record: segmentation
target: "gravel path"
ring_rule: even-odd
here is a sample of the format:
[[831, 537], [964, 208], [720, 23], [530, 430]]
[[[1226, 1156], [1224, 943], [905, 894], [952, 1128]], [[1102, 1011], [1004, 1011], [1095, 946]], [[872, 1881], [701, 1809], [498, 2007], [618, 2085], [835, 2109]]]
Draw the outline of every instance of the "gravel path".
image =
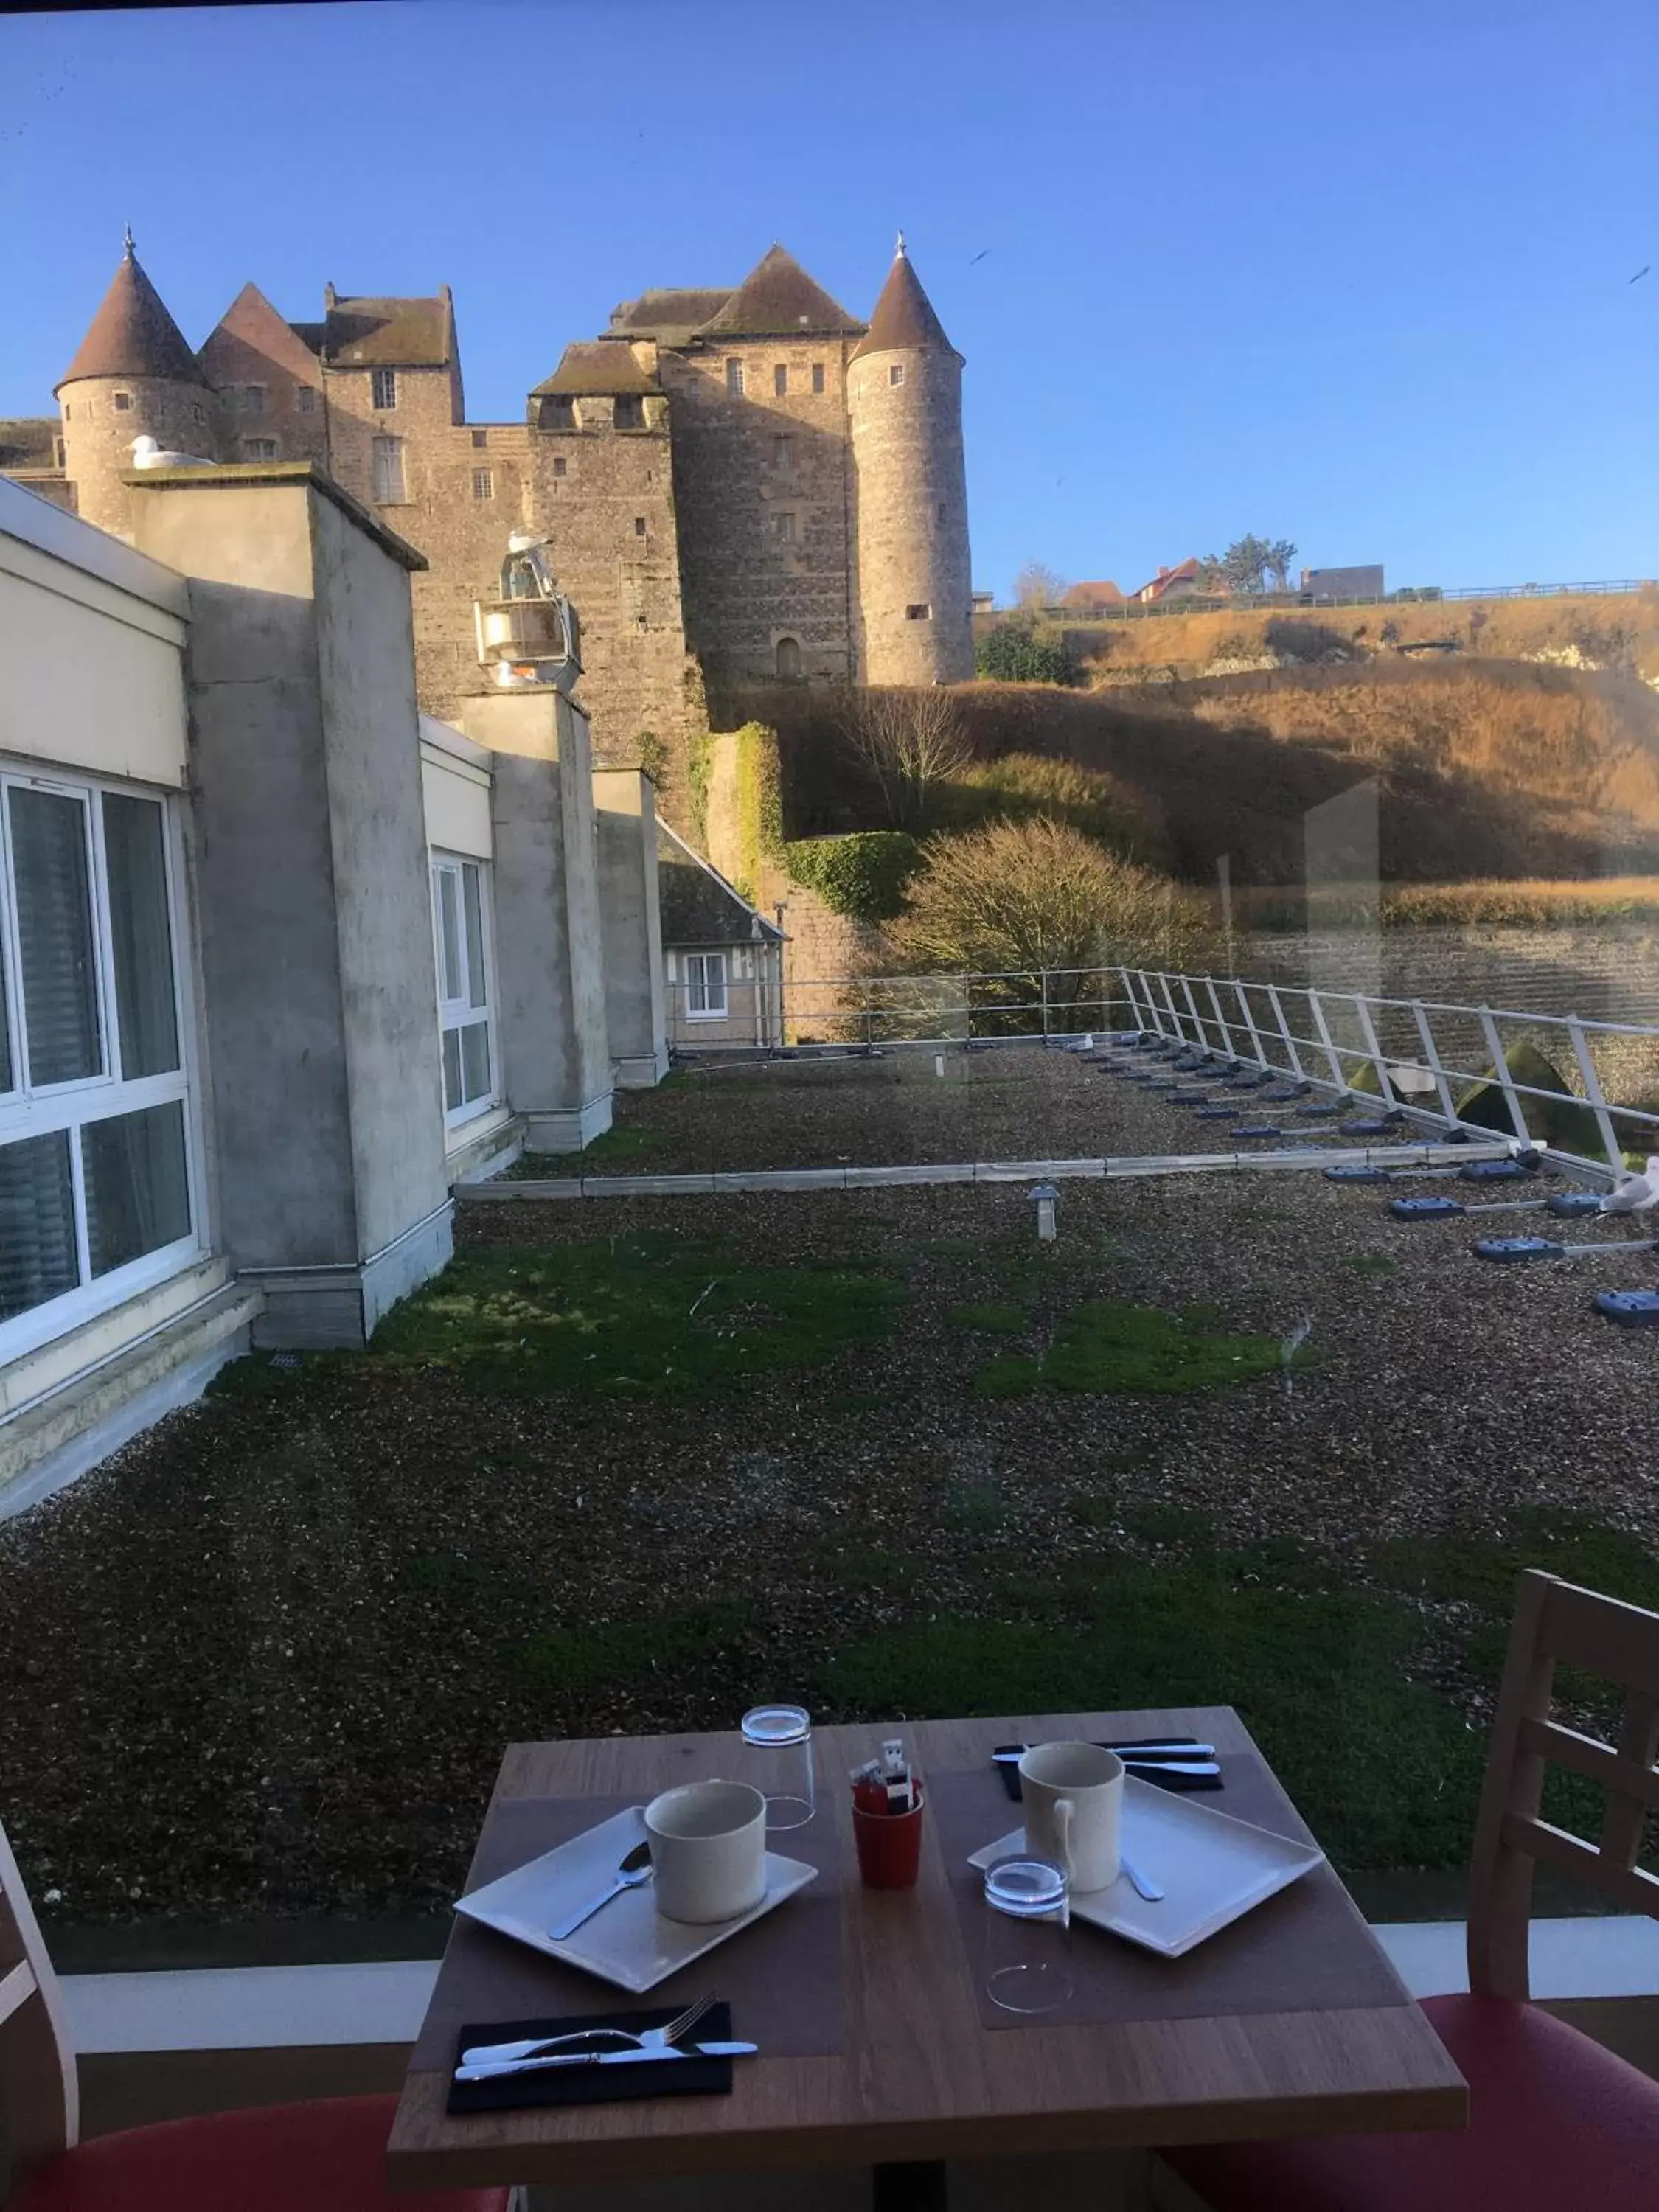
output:
[[[50, 1504], [0, 1528], [0, 1808], [48, 1916], [78, 1922], [430, 1911], [453, 1896], [504, 1741], [532, 1735], [730, 1725], [749, 1695], [812, 1683], [836, 1648], [937, 1610], [972, 1613], [1016, 1571], [1048, 1579], [1113, 1552], [1158, 1557], [1146, 1508], [1201, 1510], [1231, 1540], [1285, 1535], [1326, 1548], [1363, 1584], [1370, 1548], [1389, 1536], [1461, 1529], [1495, 1537], [1542, 1504], [1659, 1540], [1654, 1487], [1654, 1336], [1613, 1328], [1589, 1310], [1592, 1287], [1652, 1283], [1649, 1261], [1502, 1269], [1474, 1260], [1467, 1222], [1410, 1227], [1387, 1218], [1377, 1194], [1296, 1176], [1066, 1187], [1059, 1244], [1038, 1255], [1022, 1189], [988, 1187], [464, 1209], [464, 1241], [522, 1243], [657, 1232], [738, 1235], [744, 1257], [788, 1264], [849, 1255], [891, 1266], [912, 1292], [895, 1334], [806, 1371], [697, 1401], [481, 1399], [453, 1371], [368, 1358], [313, 1363], [275, 1395], [227, 1396], [178, 1414]], [[1011, 1340], [963, 1334], [945, 1316], [964, 1301], [1019, 1299], [1037, 1342], [1081, 1297], [1213, 1308], [1218, 1326], [1279, 1333], [1311, 1316], [1315, 1369], [1191, 1398], [969, 1395], [971, 1374]], [[703, 1621], [686, 1660], [617, 1680], [603, 1654], [662, 1613]], [[1043, 1078], [1093, 1130], [1149, 1110], [1132, 1091], [1054, 1057]], [[522, 1655], [550, 1632], [568, 1664], [538, 1674]], [[884, 1559], [908, 1562], [902, 1585], [883, 1581]]]

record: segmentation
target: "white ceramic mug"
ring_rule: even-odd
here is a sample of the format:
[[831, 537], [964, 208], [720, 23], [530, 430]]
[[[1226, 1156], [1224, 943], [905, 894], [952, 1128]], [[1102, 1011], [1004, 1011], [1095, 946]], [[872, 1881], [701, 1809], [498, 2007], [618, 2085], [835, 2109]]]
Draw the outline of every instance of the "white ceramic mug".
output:
[[659, 1794], [645, 1807], [644, 1821], [650, 1845], [657, 1910], [666, 1917], [693, 1924], [713, 1923], [738, 1917], [759, 1903], [765, 1892], [765, 1798], [759, 1790], [742, 1783], [706, 1781], [678, 1786]]
[[1119, 1837], [1125, 1768], [1117, 1754], [1089, 1742], [1059, 1742], [1030, 1747], [1019, 1760], [1027, 1848], [1036, 1856], [1053, 1861], [1065, 1870], [1074, 1893], [1087, 1893], [1109, 1887], [1120, 1873]]

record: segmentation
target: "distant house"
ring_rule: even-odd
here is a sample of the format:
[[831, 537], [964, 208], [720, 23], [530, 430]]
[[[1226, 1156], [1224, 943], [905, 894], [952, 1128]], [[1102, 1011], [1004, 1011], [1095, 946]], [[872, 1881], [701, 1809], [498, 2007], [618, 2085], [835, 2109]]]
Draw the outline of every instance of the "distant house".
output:
[[660, 818], [657, 823], [659, 899], [665, 979], [668, 1038], [672, 1049], [684, 1053], [738, 1045], [769, 1047], [782, 1043], [782, 929], [763, 915], [707, 860]]
[[1315, 602], [1376, 599], [1385, 597], [1383, 564], [1378, 563], [1301, 569], [1301, 596]]
[[1191, 596], [1203, 590], [1206, 596], [1224, 595], [1227, 587], [1219, 581], [1200, 587], [1199, 579], [1200, 562], [1193, 556], [1173, 568], [1160, 566], [1156, 576], [1135, 592], [1135, 599], [1145, 604], [1157, 604], [1173, 599]]
[[1126, 604], [1125, 596], [1114, 580], [1078, 582], [1070, 586], [1060, 603], [1063, 609], [1079, 614], [1088, 614], [1121, 607]]
[[990, 614], [995, 611], [995, 594], [994, 591], [974, 591], [970, 596], [970, 612], [975, 615]]

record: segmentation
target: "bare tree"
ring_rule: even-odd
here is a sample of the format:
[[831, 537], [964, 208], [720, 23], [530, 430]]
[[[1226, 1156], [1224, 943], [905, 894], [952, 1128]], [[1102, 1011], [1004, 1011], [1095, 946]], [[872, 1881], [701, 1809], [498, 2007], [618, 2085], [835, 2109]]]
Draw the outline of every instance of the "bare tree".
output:
[[1294, 543], [1286, 539], [1272, 542], [1266, 565], [1269, 573], [1277, 576], [1280, 591], [1289, 590], [1291, 568], [1297, 556], [1298, 549]]
[[1018, 573], [1015, 581], [1016, 602], [1023, 607], [1041, 611], [1058, 605], [1066, 588], [1066, 580], [1052, 568], [1033, 558], [1027, 562]]
[[848, 750], [879, 787], [890, 822], [894, 827], [915, 831], [925, 826], [934, 787], [967, 764], [973, 752], [959, 707], [948, 689], [934, 688], [851, 690], [846, 694], [840, 717], [841, 735]]

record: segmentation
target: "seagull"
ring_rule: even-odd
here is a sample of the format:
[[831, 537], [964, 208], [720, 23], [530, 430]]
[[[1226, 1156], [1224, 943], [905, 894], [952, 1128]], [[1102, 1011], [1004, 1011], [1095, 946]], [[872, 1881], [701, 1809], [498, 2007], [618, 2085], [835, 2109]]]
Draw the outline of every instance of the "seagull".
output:
[[988, 248], [981, 251], [971, 258], [968, 265], [972, 266], [988, 257], [992, 249]]
[[1659, 1155], [1649, 1155], [1646, 1160], [1645, 1172], [1628, 1174], [1623, 1176], [1612, 1192], [1603, 1197], [1600, 1204], [1601, 1212], [1635, 1213], [1646, 1212], [1659, 1205]]
[[216, 465], [210, 459], [176, 451], [161, 449], [155, 436], [144, 433], [131, 442], [132, 464], [135, 470], [207, 466]]
[[1628, 282], [1632, 284], [1646, 276], [1650, 271], [1650, 264], [1645, 265], [1643, 270], [1636, 273]]

